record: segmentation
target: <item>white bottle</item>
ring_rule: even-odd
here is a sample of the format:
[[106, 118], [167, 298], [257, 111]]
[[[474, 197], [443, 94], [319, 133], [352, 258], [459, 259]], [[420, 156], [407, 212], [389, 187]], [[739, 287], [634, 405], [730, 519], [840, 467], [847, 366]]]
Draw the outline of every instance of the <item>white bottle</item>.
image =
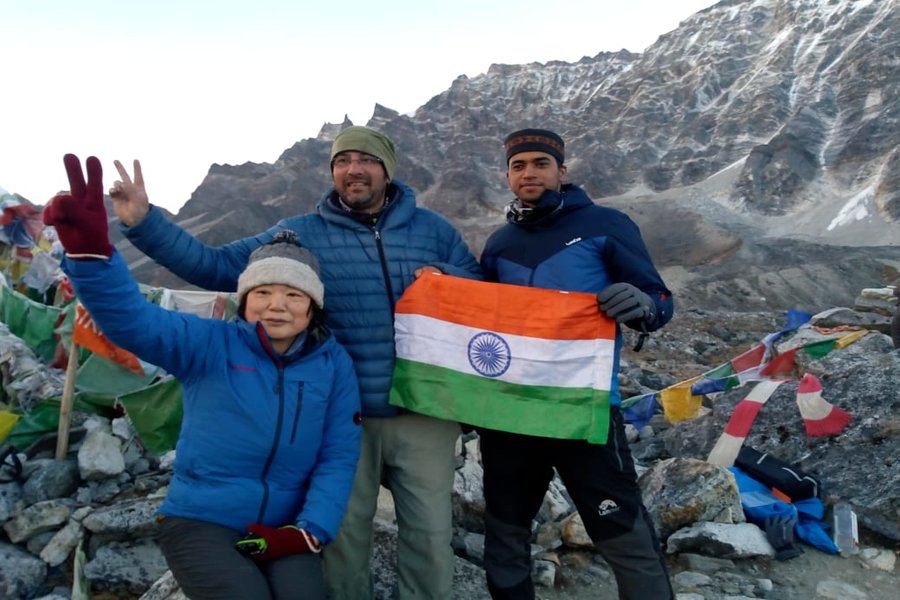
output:
[[850, 505], [845, 502], [840, 502], [833, 508], [833, 539], [842, 556], [850, 556], [859, 553], [859, 544], [857, 516]]

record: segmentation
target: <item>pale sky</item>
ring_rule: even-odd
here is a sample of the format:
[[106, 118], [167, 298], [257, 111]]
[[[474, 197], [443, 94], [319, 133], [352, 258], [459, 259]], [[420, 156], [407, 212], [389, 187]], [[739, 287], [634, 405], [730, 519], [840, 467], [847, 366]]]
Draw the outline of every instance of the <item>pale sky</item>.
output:
[[356, 124], [366, 124], [376, 103], [409, 114], [446, 89], [459, 75], [478, 76], [495, 63], [516, 64], [559, 60], [571, 62], [606, 51], [628, 50], [639, 53], [696, 11], [715, 4], [714, 0], [461, 0], [451, 2], [350, 0], [308, 3], [295, 0], [0, 0], [0, 187], [41, 205], [67, 184], [61, 158], [66, 152], [99, 156], [104, 166], [104, 189], [118, 177], [111, 161], [118, 159], [130, 166], [133, 158], [141, 159], [151, 202], [176, 212], [198, 187], [212, 164], [272, 163], [296, 141], [316, 136], [324, 122], [340, 123], [346, 114]]

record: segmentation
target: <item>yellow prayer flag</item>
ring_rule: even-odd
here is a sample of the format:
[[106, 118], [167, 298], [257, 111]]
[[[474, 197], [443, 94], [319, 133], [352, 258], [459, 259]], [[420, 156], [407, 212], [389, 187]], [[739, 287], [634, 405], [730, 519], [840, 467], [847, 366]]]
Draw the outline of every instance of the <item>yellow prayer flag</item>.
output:
[[659, 391], [660, 401], [663, 407], [666, 420], [671, 423], [696, 418], [699, 414], [702, 402], [702, 396], [694, 395], [691, 392], [693, 384], [702, 377], [698, 376], [673, 386]]

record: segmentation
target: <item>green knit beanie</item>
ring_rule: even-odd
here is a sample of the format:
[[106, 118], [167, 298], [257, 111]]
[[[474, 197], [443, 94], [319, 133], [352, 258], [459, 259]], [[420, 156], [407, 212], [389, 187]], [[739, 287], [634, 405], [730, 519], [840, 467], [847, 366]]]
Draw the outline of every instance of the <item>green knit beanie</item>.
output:
[[352, 126], [344, 129], [337, 135], [332, 145], [331, 156], [332, 162], [337, 154], [347, 151], [356, 151], [372, 155], [380, 159], [384, 166], [388, 179], [392, 179], [396, 164], [395, 150], [393, 142], [385, 135], [371, 128], [360, 126]]

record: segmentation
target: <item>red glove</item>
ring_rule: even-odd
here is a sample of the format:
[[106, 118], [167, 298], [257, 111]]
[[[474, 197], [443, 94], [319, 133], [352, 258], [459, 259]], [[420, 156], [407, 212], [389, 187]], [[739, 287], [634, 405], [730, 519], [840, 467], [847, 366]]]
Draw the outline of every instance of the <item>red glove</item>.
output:
[[307, 531], [293, 526], [286, 526], [279, 528], [273, 528], [258, 524], [252, 524], [248, 526], [248, 530], [252, 535], [237, 542], [237, 548], [251, 556], [255, 561], [265, 561], [274, 560], [291, 554], [317, 553], [321, 552], [321, 545], [316, 537]]
[[86, 162], [88, 177], [86, 185], [78, 156], [67, 154], [63, 158], [69, 182], [69, 193], [56, 195], [43, 210], [43, 218], [44, 224], [55, 226], [60, 240], [68, 255], [74, 258], [99, 258], [111, 256], [113, 249], [108, 237], [108, 219], [103, 200], [101, 163], [96, 157], [90, 156]]

